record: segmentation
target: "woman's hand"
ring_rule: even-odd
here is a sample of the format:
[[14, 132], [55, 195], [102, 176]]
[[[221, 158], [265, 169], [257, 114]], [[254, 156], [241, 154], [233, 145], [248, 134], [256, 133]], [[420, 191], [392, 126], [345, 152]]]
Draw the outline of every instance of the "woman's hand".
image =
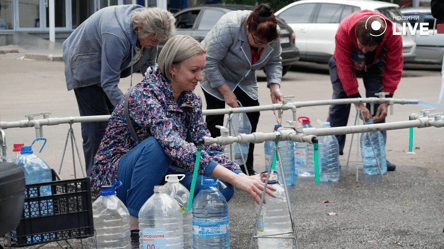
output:
[[273, 104], [278, 103], [278, 102], [283, 100], [283, 94], [280, 92], [280, 88], [279, 84], [274, 83], [270, 83], [270, 94], [272, 101]]
[[227, 84], [226, 83], [216, 88], [221, 92], [221, 93], [224, 97], [225, 103], [229, 106], [233, 108], [237, 108], [238, 106], [238, 104], [237, 99], [235, 95], [231, 90]]
[[[257, 204], [260, 204], [260, 198], [261, 200], [263, 190], [266, 184], [262, 182], [260, 178], [260, 175], [248, 176], [243, 173], [241, 173], [237, 175], [239, 177], [232, 183], [231, 183], [235, 188], [246, 192], [250, 194], [255, 200]], [[276, 199], [276, 195], [272, 192], [276, 190], [271, 186], [269, 184], [267, 187], [266, 194]], [[264, 202], [265, 204], [265, 200], [264, 198]]]
[[[211, 174], [212, 176], [229, 183], [237, 189], [244, 191], [250, 194], [255, 200], [257, 204], [260, 204], [260, 200], [262, 196], [262, 192], [264, 188], [265, 184], [260, 180], [260, 175], [248, 176], [242, 173], [236, 174], [233, 172], [218, 164], [213, 170]], [[276, 190], [272, 186], [268, 185], [265, 193], [274, 198], [277, 196], [272, 192]]]

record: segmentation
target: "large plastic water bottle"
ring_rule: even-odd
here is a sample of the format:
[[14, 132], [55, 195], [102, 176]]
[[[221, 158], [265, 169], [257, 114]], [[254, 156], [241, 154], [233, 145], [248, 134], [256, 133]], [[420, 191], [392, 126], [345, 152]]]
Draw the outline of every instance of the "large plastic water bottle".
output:
[[179, 249], [184, 248], [183, 239], [183, 216], [181, 212], [181, 208], [176, 200], [167, 194], [165, 185], [156, 185], [154, 188], [154, 193], [145, 203], [139, 211], [139, 222], [140, 248], [156, 248]]
[[183, 216], [183, 226], [184, 248], [187, 249], [192, 248], [193, 239], [192, 228], [192, 212], [187, 209], [190, 193], [188, 189], [179, 182], [181, 180], [186, 176], [183, 174], [171, 174], [165, 176], [166, 183], [165, 185], [168, 196], [169, 195], [175, 199], [181, 207], [181, 212]]
[[[314, 162], [314, 148], [313, 144], [303, 143], [297, 143], [296, 145], [295, 154], [297, 165], [298, 176], [303, 177], [314, 177], [315, 175]], [[308, 117], [302, 116], [298, 118], [298, 121], [302, 123], [302, 127], [305, 128], [313, 128]]]
[[[363, 161], [363, 168], [364, 174], [369, 175], [376, 175], [380, 173], [377, 163], [378, 162], [381, 169], [382, 174], [385, 174], [387, 171], [387, 167], [385, 149], [384, 139], [382, 134], [378, 131], [375, 132], [363, 133], [360, 140], [362, 161]], [[365, 124], [374, 124], [373, 119], [369, 119]], [[371, 144], [372, 144], [376, 154], [376, 157], [373, 151]]]
[[[285, 193], [284, 187], [282, 186], [276, 181], [274, 172], [272, 172], [267, 183], [277, 190], [274, 193], [277, 198], [271, 198], [267, 195], [265, 196], [266, 204], [263, 204], [261, 211], [257, 232], [258, 240], [258, 249], [265, 249], [277, 248], [282, 249], [293, 249], [292, 228], [292, 226]], [[277, 237], [275, 238], [261, 238], [258, 236]], [[265, 179], [264, 175], [261, 179]]]
[[22, 143], [17, 143], [13, 145], [13, 151], [7, 158], [7, 162], [11, 162], [13, 163], [21, 154], [21, 147], [25, 145]]
[[[297, 171], [295, 167], [295, 142], [291, 141], [280, 141], [279, 146], [283, 167], [287, 185], [292, 185], [296, 182]], [[264, 145], [265, 155], [265, 167], [268, 172], [268, 168], [272, 166], [273, 151], [275, 147], [275, 141], [266, 141]], [[279, 182], [283, 184], [284, 183], [280, 169], [280, 164], [277, 159], [275, 169], [278, 173], [279, 177]], [[274, 131], [277, 131], [282, 125], [275, 125]]]
[[[41, 152], [46, 143], [46, 138], [36, 138], [30, 146], [21, 146], [21, 154], [13, 163], [21, 166], [25, 173], [25, 180], [27, 185], [31, 184], [48, 182], [52, 182], [52, 172], [49, 166], [39, 157], [34, 154], [33, 155], [32, 146], [35, 142], [40, 140], [44, 140], [44, 143], [39, 153]], [[24, 211], [24, 215], [26, 218], [33, 217], [38, 217], [52, 214], [54, 213], [53, 206], [53, 202], [52, 198], [47, 200], [34, 201], [28, 202], [30, 203], [25, 202]], [[29, 190], [24, 197], [50, 196], [52, 194], [50, 185], [46, 186], [41, 186], [40, 189], [35, 188], [29, 188]], [[37, 192], [40, 191], [40, 194]]]
[[[339, 149], [339, 145], [336, 136], [332, 135], [328, 136], [320, 136], [318, 137], [320, 160], [320, 182], [335, 182], [339, 181], [340, 176]], [[319, 119], [318, 122], [322, 124], [322, 128], [329, 128], [331, 127], [329, 122], [322, 123]]]
[[204, 183], [204, 187], [195, 198], [193, 202], [192, 212], [193, 216], [193, 249], [230, 249], [229, 221], [228, 212], [228, 205], [225, 198], [217, 188], [217, 180], [210, 179], [206, 179]]
[[114, 186], [106, 185], [101, 187], [100, 197], [92, 204], [93, 212], [93, 216], [95, 232], [95, 236], [88, 239], [88, 248], [93, 249], [99, 248], [104, 249], [131, 249], [130, 228], [130, 215], [128, 210], [121, 200], [115, 195], [115, 190], [123, 184], [119, 181]]
[[[236, 113], [231, 117], [232, 126], [227, 125], [231, 131], [231, 136], [236, 136], [240, 134], [251, 134], [251, 124], [246, 113]], [[247, 160], [249, 147], [249, 143], [243, 144], [233, 143], [233, 144], [225, 146], [224, 151], [225, 154], [232, 159], [232, 161], [239, 165], [243, 165]], [[232, 147], [232, 155], [230, 151]], [[243, 158], [245, 160], [242, 160], [242, 156]], [[242, 106], [238, 107], [241, 108]]]

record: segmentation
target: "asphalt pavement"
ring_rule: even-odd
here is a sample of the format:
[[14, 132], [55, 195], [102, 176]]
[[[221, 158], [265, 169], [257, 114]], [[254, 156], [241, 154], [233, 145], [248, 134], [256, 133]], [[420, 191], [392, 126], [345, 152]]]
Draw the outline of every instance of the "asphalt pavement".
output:
[[[340, 182], [316, 184], [313, 178], [298, 178], [295, 184], [288, 188], [299, 248], [444, 248], [444, 157], [443, 152], [444, 128], [414, 128], [414, 154], [408, 154], [409, 129], [389, 131], [386, 149], [387, 158], [398, 166], [395, 172], [389, 172], [383, 176], [365, 176], [356, 161], [356, 136], [350, 149], [351, 135], [347, 136], [345, 155], [340, 157], [342, 166]], [[72, 91], [67, 92], [64, 74], [64, 63], [56, 58], [61, 58], [61, 46], [43, 42], [39, 45], [29, 44], [0, 47], [0, 122], [12, 122], [26, 119], [25, 114], [51, 112], [50, 117], [62, 117], [79, 116], [76, 100]], [[282, 89], [285, 95], [294, 95], [293, 101], [330, 100], [332, 91], [328, 73], [325, 65], [299, 63], [282, 80]], [[82, 176], [77, 156], [73, 159], [69, 142], [62, 164], [61, 161], [69, 125], [43, 126], [44, 136], [49, 140], [43, 151], [38, 155], [57, 171], [61, 168], [62, 179], [70, 179]], [[436, 67], [424, 70], [416, 66], [411, 66], [405, 71], [394, 98], [423, 100], [433, 103], [437, 101], [441, 87], [441, 76]], [[249, 195], [238, 190], [229, 204], [231, 248], [248, 248], [254, 231], [257, 205]], [[9, 151], [15, 143], [22, 142], [29, 146], [35, 137], [35, 128], [11, 128], [5, 130]], [[316, 120], [326, 121], [329, 106], [298, 108], [296, 116], [309, 116], [314, 127], [321, 128]], [[411, 113], [418, 113], [427, 107], [415, 105], [395, 105], [393, 115], [388, 115], [387, 122], [406, 121]], [[261, 112], [259, 132], [271, 132], [277, 119], [272, 111]], [[263, 72], [258, 72], [260, 102], [265, 105], [271, 103]], [[263, 144], [257, 144], [255, 151], [255, 170], [260, 171], [265, 169]], [[80, 124], [73, 124], [75, 139], [83, 160], [81, 141]], [[120, 88], [124, 91], [130, 86], [130, 78], [121, 80]], [[348, 125], [353, 125], [356, 112], [352, 109]], [[291, 118], [291, 112], [284, 112], [283, 123]], [[140, 74], [133, 77], [133, 85], [142, 79]], [[351, 164], [346, 168], [347, 155], [350, 151]], [[75, 248], [81, 247], [77, 241], [71, 241]], [[55, 247], [56, 243], [50, 243], [45, 248]], [[440, 106], [435, 112], [443, 112], [444, 108]], [[360, 92], [365, 92], [360, 79]], [[197, 87], [196, 92], [203, 96], [201, 89]], [[360, 176], [356, 182], [357, 171]]]

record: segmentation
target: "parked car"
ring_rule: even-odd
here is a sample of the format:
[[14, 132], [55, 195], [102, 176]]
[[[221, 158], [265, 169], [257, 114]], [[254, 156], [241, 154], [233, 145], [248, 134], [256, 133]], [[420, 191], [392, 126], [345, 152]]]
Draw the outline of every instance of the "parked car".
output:
[[[327, 63], [334, 53], [335, 45], [335, 35], [338, 29], [340, 22], [347, 16], [354, 12], [366, 9], [379, 12], [397, 24], [399, 29], [405, 21], [400, 12], [398, 5], [379, 1], [359, 0], [301, 0], [288, 5], [276, 12], [276, 16], [284, 20], [292, 28], [296, 35], [296, 43], [300, 52], [300, 60], [305, 61], [321, 63]], [[410, 34], [402, 35], [403, 43], [403, 55], [405, 61], [414, 60], [416, 45]]]
[[[443, 24], [444, 22], [434, 18], [431, 13], [430, 7], [419, 7], [415, 8], [401, 8], [400, 10], [406, 18], [410, 23], [413, 28], [416, 23], [418, 23], [416, 32], [413, 37], [416, 44], [416, 59], [412, 62], [419, 63], [442, 64], [444, 52], [444, 34], [438, 34], [436, 28], [436, 24]], [[419, 32], [420, 28], [419, 23], [428, 23], [428, 30], [427, 35], [421, 35]]]
[[[231, 11], [240, 10], [252, 10], [255, 6], [243, 5], [213, 4], [205, 5], [187, 8], [174, 14], [176, 21], [177, 34], [185, 34], [191, 36], [200, 42], [204, 39], [207, 34], [211, 29], [223, 15]], [[283, 70], [282, 74], [285, 75], [292, 65], [299, 60], [299, 51], [295, 44], [295, 36], [293, 30], [282, 20], [278, 18], [278, 24], [280, 28], [280, 39], [282, 50], [281, 58], [282, 57]], [[162, 46], [164, 44], [159, 44], [159, 52]]]

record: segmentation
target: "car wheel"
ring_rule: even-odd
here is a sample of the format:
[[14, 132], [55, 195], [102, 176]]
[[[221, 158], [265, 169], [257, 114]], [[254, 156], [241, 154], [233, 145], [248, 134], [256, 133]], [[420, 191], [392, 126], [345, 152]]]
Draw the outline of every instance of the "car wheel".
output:
[[[282, 77], [288, 72], [291, 67], [291, 65], [286, 65], [288, 66], [283, 66], [282, 73]], [[263, 71], [266, 75], [266, 70], [267, 69], [263, 68]]]

